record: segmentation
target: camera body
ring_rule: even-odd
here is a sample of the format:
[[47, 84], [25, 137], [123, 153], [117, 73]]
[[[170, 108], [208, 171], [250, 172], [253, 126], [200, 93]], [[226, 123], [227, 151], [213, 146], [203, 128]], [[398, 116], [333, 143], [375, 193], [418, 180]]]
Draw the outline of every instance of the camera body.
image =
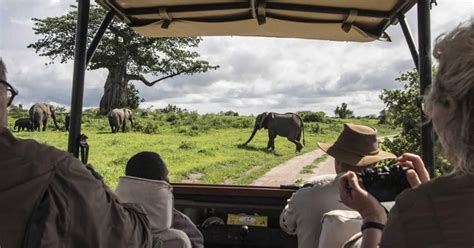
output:
[[398, 166], [400, 165], [389, 165], [391, 166], [376, 167], [366, 168], [356, 173], [361, 180], [366, 190], [372, 195], [380, 202], [393, 201], [397, 195], [401, 193], [404, 189], [410, 188], [410, 185], [406, 178], [406, 172], [409, 168]]

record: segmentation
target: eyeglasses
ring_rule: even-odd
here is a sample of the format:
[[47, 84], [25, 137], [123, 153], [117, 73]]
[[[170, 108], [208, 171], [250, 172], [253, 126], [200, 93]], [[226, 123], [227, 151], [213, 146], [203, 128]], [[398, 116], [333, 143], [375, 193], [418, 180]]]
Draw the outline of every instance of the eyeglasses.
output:
[[7, 87], [7, 107], [10, 106], [13, 101], [14, 97], [20, 93], [15, 88], [6, 81], [2, 80], [0, 80], [0, 83], [2, 83], [6, 85]]

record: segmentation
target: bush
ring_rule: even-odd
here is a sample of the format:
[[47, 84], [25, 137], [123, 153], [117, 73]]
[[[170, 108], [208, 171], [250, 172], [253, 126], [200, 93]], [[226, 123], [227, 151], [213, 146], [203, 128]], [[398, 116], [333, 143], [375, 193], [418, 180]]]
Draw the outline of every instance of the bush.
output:
[[182, 141], [180, 145], [179, 144], [179, 149], [189, 150], [192, 149], [196, 148], [197, 146], [195, 143], [187, 141]]
[[323, 112], [318, 112], [304, 111], [300, 111], [302, 112], [298, 112], [298, 113], [304, 122], [319, 122], [323, 123], [327, 121], [327, 118], [325, 113]]
[[312, 133], [317, 134], [321, 131], [321, 129], [319, 125], [320, 124], [314, 123], [316, 124], [308, 125], [308, 128], [309, 126], [308, 131]]

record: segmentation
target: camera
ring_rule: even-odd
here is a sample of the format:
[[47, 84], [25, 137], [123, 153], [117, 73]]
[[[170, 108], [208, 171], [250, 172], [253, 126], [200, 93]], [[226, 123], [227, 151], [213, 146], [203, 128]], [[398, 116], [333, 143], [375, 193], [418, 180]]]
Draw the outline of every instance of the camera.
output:
[[366, 168], [356, 173], [358, 178], [362, 179], [362, 182], [366, 190], [372, 195], [380, 202], [393, 201], [397, 195], [401, 193], [404, 189], [410, 188], [410, 185], [406, 178], [406, 172], [409, 168], [398, 166], [400, 165], [389, 165], [391, 166], [376, 167]]

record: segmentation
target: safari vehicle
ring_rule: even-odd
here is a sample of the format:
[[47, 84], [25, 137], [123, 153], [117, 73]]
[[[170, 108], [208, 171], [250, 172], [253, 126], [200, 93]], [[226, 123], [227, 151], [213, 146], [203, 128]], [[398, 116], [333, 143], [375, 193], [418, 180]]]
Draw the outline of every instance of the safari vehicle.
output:
[[[115, 17], [126, 23], [129, 27], [141, 35], [153, 37], [210, 36], [253, 36], [313, 39], [356, 42], [390, 41], [390, 37], [384, 31], [391, 25], [400, 25], [403, 31], [415, 65], [419, 69], [420, 81], [420, 96], [424, 93], [427, 86], [431, 84], [430, 7], [431, 0], [260, 0], [96, 0], [98, 4], [109, 11], [92, 41], [87, 49], [88, 19], [91, 0], [79, 0], [78, 5], [78, 17], [76, 29], [75, 54], [71, 108], [71, 126], [68, 143], [68, 151], [77, 156], [87, 145], [81, 137], [81, 120], [85, 69], [111, 20]], [[296, 188], [220, 185], [186, 184], [174, 184], [175, 206], [189, 215], [201, 230], [205, 238], [205, 247], [297, 247], [296, 236], [288, 235], [279, 228], [279, 214]], [[430, 135], [431, 125], [425, 125], [422, 129], [422, 156], [426, 165], [433, 165], [433, 147]], [[416, 5], [418, 15], [418, 49], [416, 48], [404, 15]], [[420, 109], [420, 119], [424, 117]], [[431, 176], [434, 170], [430, 167]]]

